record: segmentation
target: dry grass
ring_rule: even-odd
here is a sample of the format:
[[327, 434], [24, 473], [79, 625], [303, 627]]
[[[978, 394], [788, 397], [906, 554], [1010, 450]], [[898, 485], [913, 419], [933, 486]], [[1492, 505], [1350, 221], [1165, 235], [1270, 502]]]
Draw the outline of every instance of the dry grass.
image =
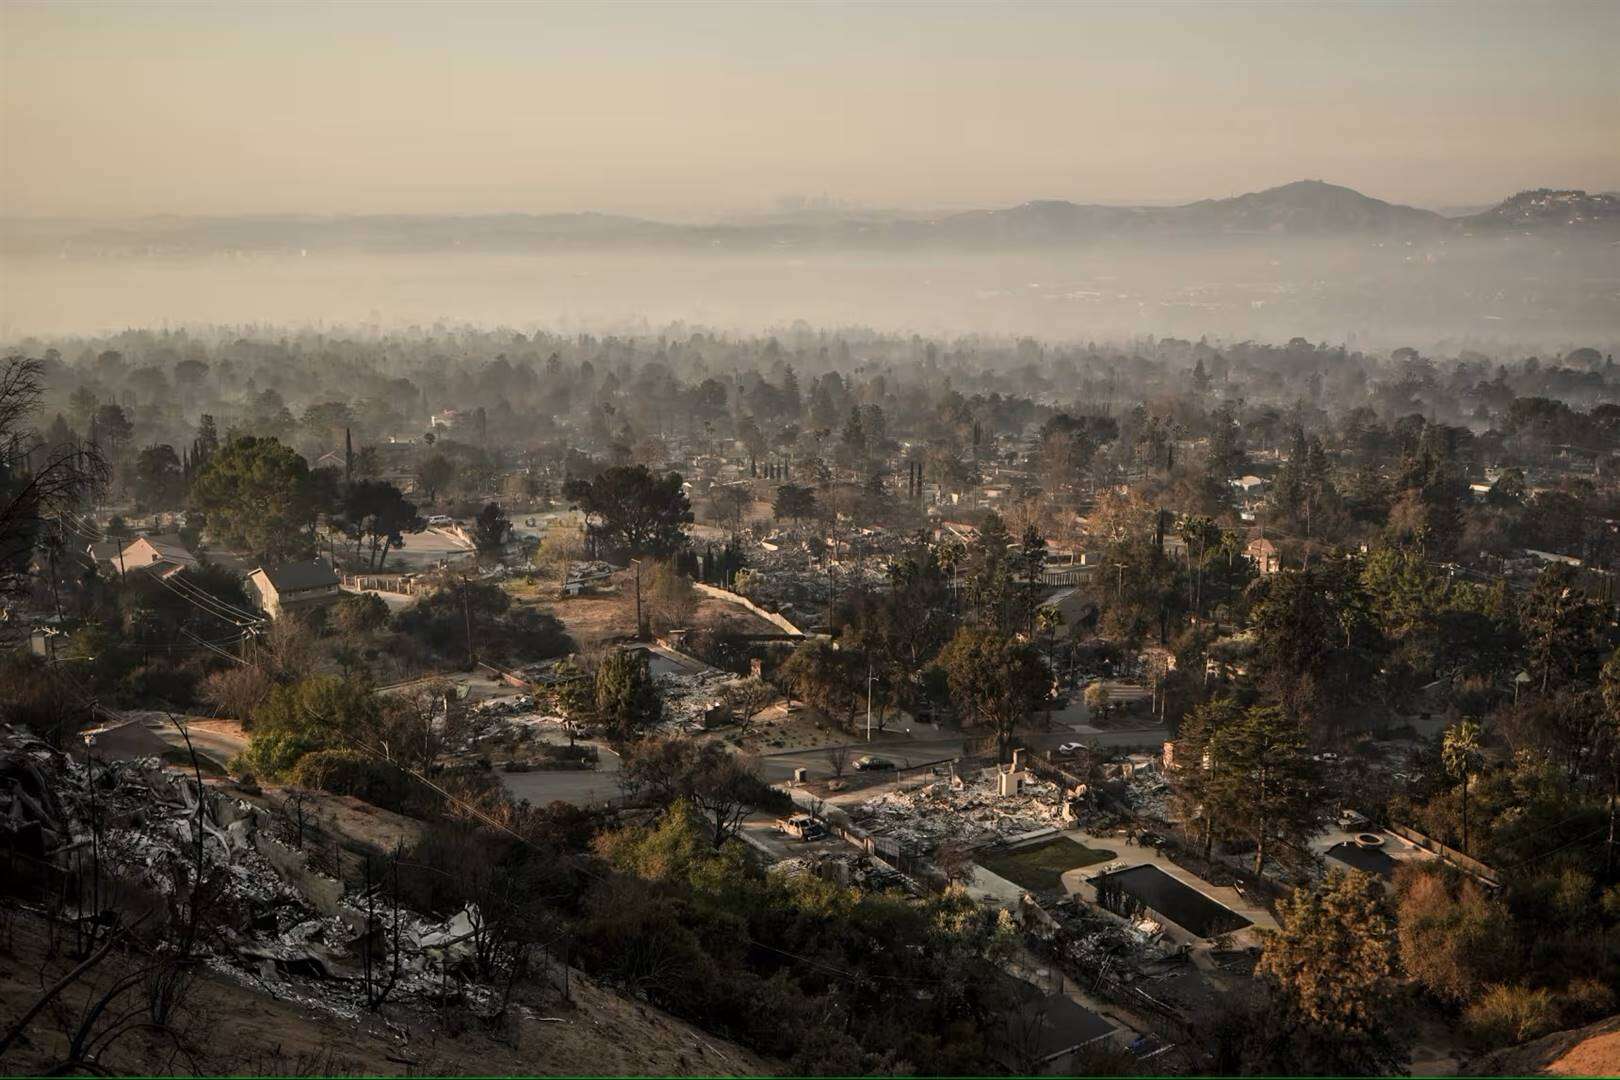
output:
[[[521, 579], [510, 580], [502, 585], [516, 602], [556, 615], [583, 651], [590, 651], [604, 642], [633, 636], [636, 632], [634, 606], [634, 575], [632, 571], [621, 571], [605, 582], [603, 595], [560, 597], [555, 580], [538, 580], [532, 584]], [[737, 605], [700, 596], [691, 621], [693, 628], [711, 629], [740, 634], [775, 634], [781, 632], [775, 626]]]

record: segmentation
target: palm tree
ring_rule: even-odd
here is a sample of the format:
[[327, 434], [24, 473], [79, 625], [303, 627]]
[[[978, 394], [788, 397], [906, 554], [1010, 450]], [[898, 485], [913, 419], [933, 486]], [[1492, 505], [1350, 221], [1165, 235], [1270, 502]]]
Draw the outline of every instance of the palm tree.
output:
[[1462, 787], [1462, 848], [1466, 854], [1469, 849], [1468, 809], [1468, 792], [1470, 775], [1482, 765], [1483, 729], [1478, 722], [1466, 719], [1446, 729], [1442, 741], [1442, 760], [1448, 773], [1460, 779]]
[[[1057, 672], [1052, 654], [1055, 634], [1064, 622], [1063, 614], [1056, 607], [1042, 606], [1035, 610], [1033, 622], [1038, 632], [1045, 640], [1045, 652], [1048, 666], [1052, 668], [1055, 680]], [[1050, 727], [1053, 701], [1052, 696], [1048, 695], [1046, 705], [1047, 726]]]
[[1051, 656], [1052, 640], [1056, 632], [1065, 622], [1061, 611], [1054, 607], [1048, 606], [1041, 606], [1036, 609], [1034, 618], [1037, 630], [1047, 640], [1047, 653], [1049, 661]]

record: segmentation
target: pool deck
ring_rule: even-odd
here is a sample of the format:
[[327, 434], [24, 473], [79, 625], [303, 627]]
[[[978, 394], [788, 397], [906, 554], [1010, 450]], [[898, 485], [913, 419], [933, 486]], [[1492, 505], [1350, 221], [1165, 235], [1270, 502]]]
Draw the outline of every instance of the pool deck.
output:
[[1355, 868], [1353, 864], [1348, 864], [1329, 853], [1340, 844], [1355, 844], [1358, 836], [1368, 834], [1378, 836], [1384, 841], [1382, 845], [1368, 850], [1386, 856], [1397, 868], [1401, 863], [1421, 861], [1438, 858], [1434, 853], [1426, 850], [1394, 834], [1373, 826], [1347, 830], [1333, 826], [1312, 839], [1309, 846], [1313, 853], [1330, 859], [1330, 866]]
[[[1249, 920], [1253, 926], [1231, 933], [1231, 940], [1240, 947], [1259, 943], [1258, 930], [1276, 930], [1278, 924], [1265, 907], [1245, 898], [1233, 888], [1212, 885], [1167, 858], [1152, 847], [1125, 842], [1122, 838], [1096, 837], [1079, 830], [1072, 830], [1062, 834], [1088, 847], [1112, 849], [1117, 857], [1110, 862], [1066, 871], [1061, 876], [1064, 890], [1095, 906], [1096, 889], [1088, 880], [1110, 870], [1121, 870], [1140, 865], [1152, 865], [1171, 877]], [[1165, 936], [1178, 943], [1187, 943], [1196, 947], [1208, 943], [1176, 924], [1164, 923]]]

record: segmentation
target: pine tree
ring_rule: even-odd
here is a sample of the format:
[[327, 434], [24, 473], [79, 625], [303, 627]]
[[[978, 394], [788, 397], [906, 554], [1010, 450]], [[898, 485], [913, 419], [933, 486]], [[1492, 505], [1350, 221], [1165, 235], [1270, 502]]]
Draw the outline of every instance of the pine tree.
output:
[[1296, 1056], [1293, 1064], [1302, 1074], [1385, 1075], [1398, 1068], [1404, 1056], [1395, 1038], [1396, 1020], [1393, 1010], [1398, 995], [1396, 927], [1381, 885], [1369, 874], [1333, 871], [1316, 891], [1297, 890], [1278, 910], [1279, 930], [1269, 935], [1255, 973], [1269, 981]]
[[1322, 816], [1321, 787], [1303, 726], [1276, 707], [1252, 707], [1237, 721], [1222, 727], [1207, 748], [1219, 776], [1209, 792], [1215, 811], [1255, 842], [1254, 873], [1261, 875], [1273, 840], [1301, 847], [1319, 826]]
[[594, 683], [596, 715], [609, 729], [618, 742], [628, 741], [637, 734], [657, 724], [662, 719], [662, 703], [652, 678], [644, 651], [621, 649], [610, 654], [599, 667]]

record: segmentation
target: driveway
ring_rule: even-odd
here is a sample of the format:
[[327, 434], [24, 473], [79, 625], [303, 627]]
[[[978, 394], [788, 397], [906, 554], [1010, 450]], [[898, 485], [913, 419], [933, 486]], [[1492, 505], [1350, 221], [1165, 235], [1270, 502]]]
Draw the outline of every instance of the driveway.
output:
[[346, 594], [375, 596], [383, 601], [390, 614], [395, 614], [416, 604], [421, 597], [409, 594], [383, 590], [359, 590], [345, 586], [341, 589]]
[[747, 816], [740, 824], [740, 833], [744, 840], [776, 862], [824, 851], [836, 851], [844, 849], [845, 843], [836, 837], [829, 835], [814, 841], [805, 841], [792, 838], [776, 829], [777, 816], [756, 811]]
[[[149, 711], [128, 711], [123, 714], [129, 722], [93, 734], [94, 744], [86, 744], [85, 751], [103, 760], [130, 759], [161, 755], [170, 750], [185, 751], [186, 741], [164, 713]], [[177, 715], [177, 720], [186, 725], [193, 746], [200, 756], [211, 760], [222, 768], [247, 746], [247, 737], [239, 725], [231, 721]]]

